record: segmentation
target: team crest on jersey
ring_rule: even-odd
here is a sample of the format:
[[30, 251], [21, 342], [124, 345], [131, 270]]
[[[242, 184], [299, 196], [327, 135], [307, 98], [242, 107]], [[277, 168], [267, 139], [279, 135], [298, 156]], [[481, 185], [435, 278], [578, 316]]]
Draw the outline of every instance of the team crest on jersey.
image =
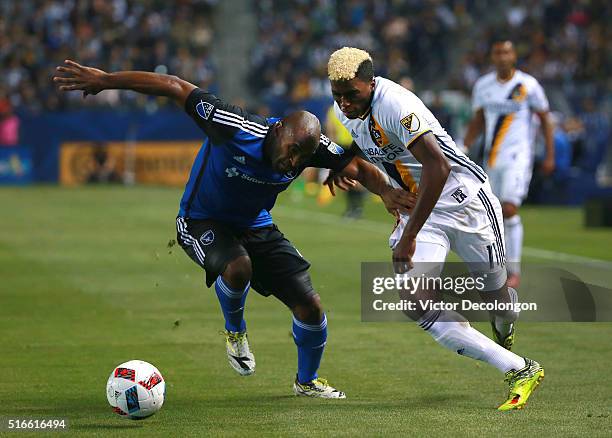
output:
[[208, 230], [204, 233], [203, 233], [199, 240], [204, 246], [209, 245], [213, 242], [215, 237], [214, 234], [213, 230]]
[[208, 120], [215, 106], [207, 102], [205, 102], [201, 100], [196, 106], [196, 111], [200, 117], [206, 120]]
[[400, 120], [401, 125], [411, 134], [416, 132], [419, 131], [420, 127], [420, 121], [416, 115], [415, 113], [412, 113]]

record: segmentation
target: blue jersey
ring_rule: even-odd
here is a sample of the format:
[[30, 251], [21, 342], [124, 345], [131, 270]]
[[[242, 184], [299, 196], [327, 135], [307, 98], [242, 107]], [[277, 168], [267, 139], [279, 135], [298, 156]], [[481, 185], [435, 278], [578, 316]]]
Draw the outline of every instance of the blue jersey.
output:
[[200, 89], [195, 89], [189, 96], [185, 105], [186, 111], [207, 135], [194, 163], [180, 205], [179, 216], [195, 219], [213, 219], [240, 228], [256, 228], [272, 224], [270, 212], [274, 205], [278, 194], [286, 189], [305, 167], [323, 167], [338, 171], [343, 169], [354, 156], [322, 135], [320, 143], [310, 160], [297, 171], [284, 174], [276, 173], [264, 158], [263, 147], [269, 127], [279, 119], [267, 118], [251, 114], [239, 107], [227, 104], [215, 96]]

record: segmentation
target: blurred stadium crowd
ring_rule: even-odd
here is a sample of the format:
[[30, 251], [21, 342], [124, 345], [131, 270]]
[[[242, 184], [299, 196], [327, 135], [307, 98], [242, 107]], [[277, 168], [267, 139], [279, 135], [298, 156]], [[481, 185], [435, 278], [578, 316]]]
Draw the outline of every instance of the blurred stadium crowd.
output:
[[[250, 55], [251, 75], [247, 78], [254, 102], [265, 103], [276, 112], [318, 100], [329, 104], [331, 95], [326, 75], [326, 63], [330, 51], [344, 45], [362, 46], [373, 54], [377, 73], [416, 91], [456, 137], [460, 138], [470, 111], [470, 93], [475, 80], [490, 68], [488, 54], [490, 37], [501, 29], [513, 37], [520, 58], [519, 67], [540, 79], [557, 114], [558, 128], [573, 148], [572, 161], [592, 173], [602, 160], [610, 140], [610, 124], [612, 61], [612, 28], [608, 26], [612, 13], [612, 3], [607, 0], [513, 0], [501, 2], [494, 0], [263, 0], [251, 3], [253, 10], [243, 12], [256, 17], [258, 29]], [[108, 70], [138, 69], [175, 74], [215, 92], [219, 88], [213, 62], [215, 33], [225, 24], [213, 22], [219, 0], [0, 0], [0, 122], [5, 127], [0, 143], [9, 141], [14, 111], [32, 113], [94, 106], [155, 109], [168, 103], [126, 92], [107, 91], [95, 99], [82, 100], [77, 93], [58, 94], [50, 80], [54, 66], [69, 57]]]
[[54, 67], [67, 58], [75, 59], [87, 65], [93, 65], [106, 70], [140, 70], [170, 72], [208, 88], [213, 82], [214, 73], [209, 50], [212, 38], [211, 12], [217, 0], [181, 0], [171, 1], [149, 0], [0, 0], [0, 75], [4, 78], [0, 87], [0, 97], [8, 97], [12, 106], [31, 110], [54, 110], [95, 105], [145, 107], [147, 99], [132, 93], [105, 92], [95, 100], [82, 100], [76, 93], [59, 95], [50, 80]]

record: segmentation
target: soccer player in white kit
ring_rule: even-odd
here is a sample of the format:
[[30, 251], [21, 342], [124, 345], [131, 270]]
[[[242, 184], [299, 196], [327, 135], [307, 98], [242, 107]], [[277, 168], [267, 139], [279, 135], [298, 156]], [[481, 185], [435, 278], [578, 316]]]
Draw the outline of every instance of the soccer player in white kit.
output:
[[[373, 63], [369, 53], [359, 49], [344, 47], [331, 55], [327, 66], [337, 115], [367, 158], [387, 174], [393, 185], [417, 193], [417, 200], [409, 217], [402, 214], [390, 240], [396, 272], [415, 276], [420, 266], [433, 262], [440, 273], [449, 250], [453, 250], [468, 264], [472, 275], [486, 278], [484, 291], [480, 293], [484, 301], [516, 302], [516, 293], [506, 287], [503, 233], [500, 204], [491, 191], [484, 171], [459, 151], [451, 138], [417, 96], [390, 80], [374, 76]], [[491, 315], [493, 330], [497, 343], [475, 330], [463, 316], [451, 310], [427, 310], [417, 305], [417, 311], [407, 313], [442, 346], [467, 357], [484, 361], [504, 372], [509, 386], [508, 399], [497, 409], [504, 410], [521, 409], [544, 376], [544, 370], [536, 361], [521, 357], [510, 351], [513, 341], [515, 312], [499, 312]], [[433, 291], [421, 291], [401, 297], [417, 302], [419, 298], [440, 297]]]
[[492, 42], [491, 58], [496, 70], [480, 77], [473, 88], [472, 107], [475, 114], [469, 124], [464, 141], [465, 146], [469, 148], [483, 130], [485, 135], [484, 164], [493, 191], [501, 202], [504, 222], [508, 278], [508, 286], [516, 288], [520, 282], [520, 266], [523, 238], [523, 228], [518, 210], [527, 194], [532, 173], [533, 159], [532, 143], [534, 138], [532, 126], [533, 114], [537, 115], [541, 122], [546, 146], [546, 154], [542, 166], [543, 173], [549, 175], [554, 169], [554, 157], [553, 126], [550, 119], [548, 102], [543, 89], [535, 78], [515, 68], [517, 58], [512, 42], [503, 37]]

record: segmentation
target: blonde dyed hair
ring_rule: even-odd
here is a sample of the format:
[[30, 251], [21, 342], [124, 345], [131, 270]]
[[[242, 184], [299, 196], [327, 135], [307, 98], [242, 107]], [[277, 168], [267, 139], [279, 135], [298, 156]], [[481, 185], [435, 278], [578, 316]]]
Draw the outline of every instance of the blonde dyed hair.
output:
[[360, 66], [365, 61], [373, 62], [369, 53], [361, 49], [349, 47], [344, 47], [332, 53], [328, 63], [328, 76], [331, 81], [348, 80], [354, 79]]

